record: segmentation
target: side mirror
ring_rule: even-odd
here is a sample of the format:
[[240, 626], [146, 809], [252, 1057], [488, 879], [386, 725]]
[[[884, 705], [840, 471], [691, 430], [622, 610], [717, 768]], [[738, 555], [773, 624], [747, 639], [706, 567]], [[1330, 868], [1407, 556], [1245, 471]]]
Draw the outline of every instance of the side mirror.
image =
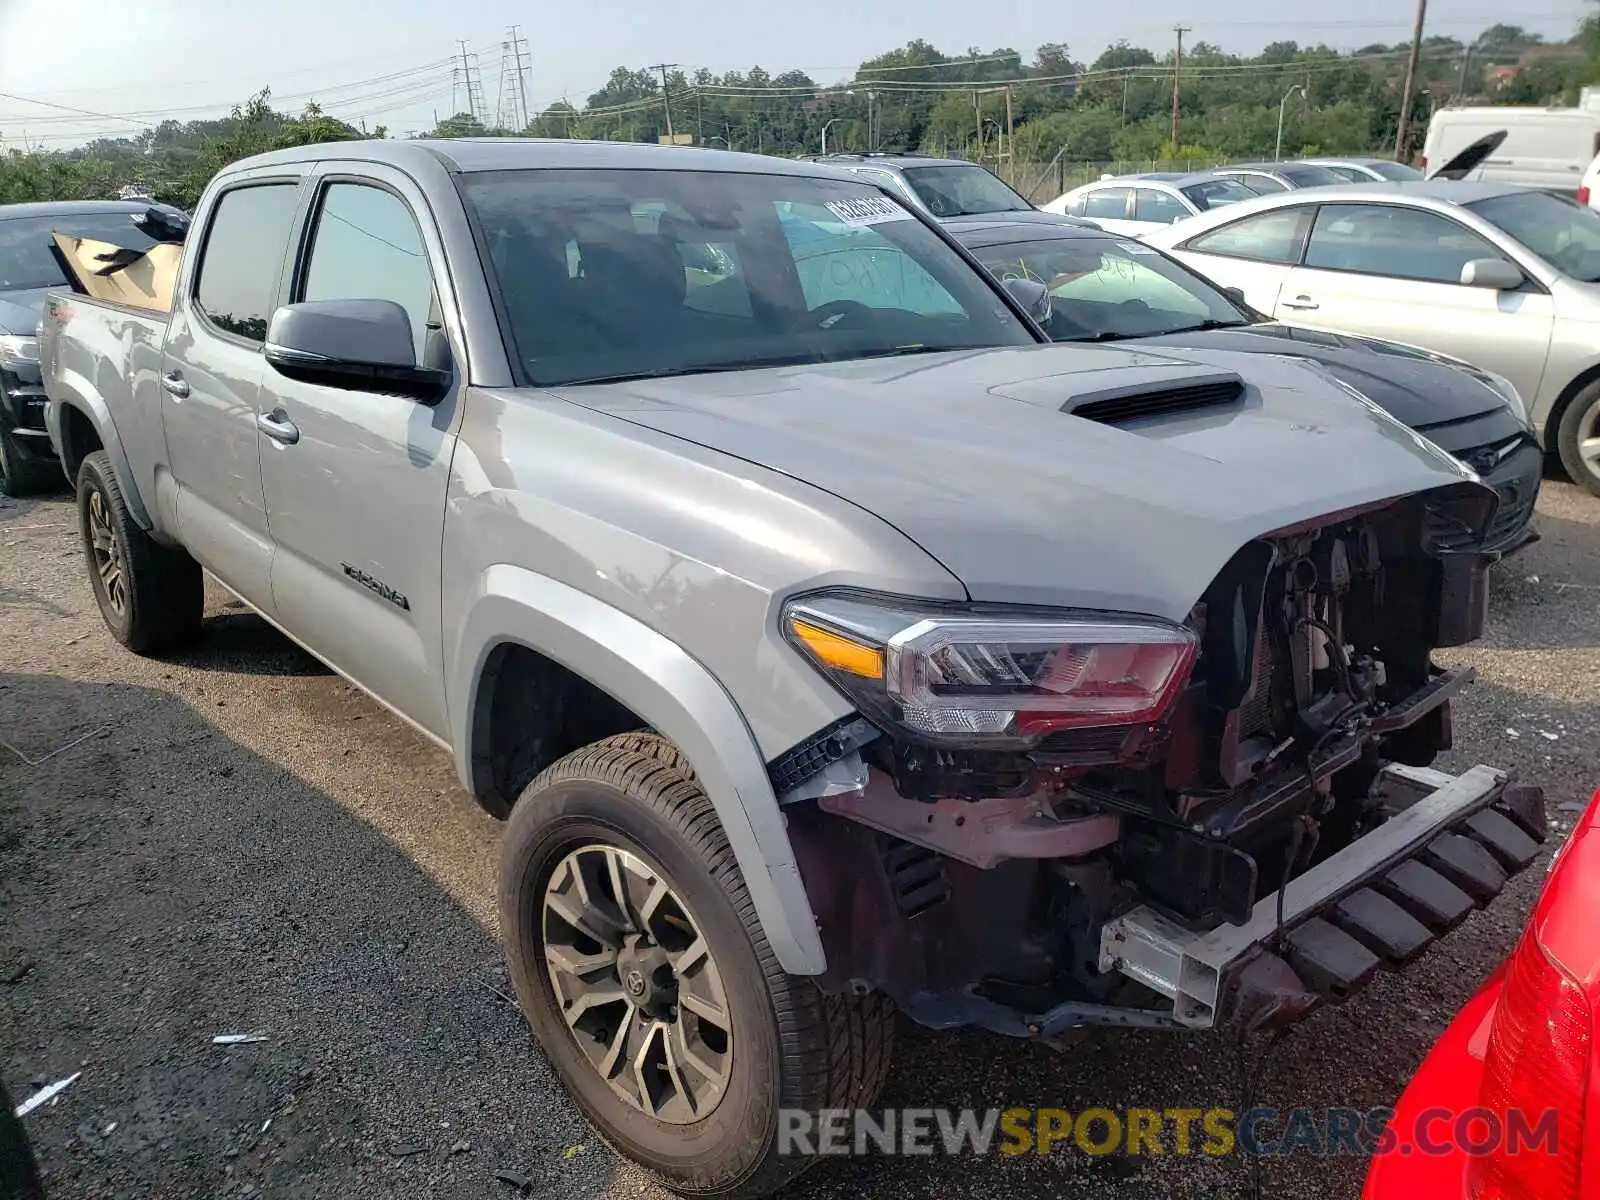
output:
[[1506, 260], [1497, 258], [1486, 258], [1468, 261], [1462, 268], [1460, 282], [1463, 286], [1484, 288], [1499, 291], [1514, 290], [1524, 284], [1525, 278], [1521, 270]]
[[300, 381], [344, 389], [405, 395], [430, 406], [439, 402], [450, 388], [451, 374], [417, 365], [410, 319], [404, 308], [392, 301], [371, 298], [300, 302], [278, 308], [271, 319], [263, 353], [268, 363], [283, 376]]
[[1047, 325], [1053, 315], [1050, 294], [1048, 288], [1038, 281], [1012, 277], [1002, 281], [1005, 289], [1027, 312], [1030, 317], [1042, 326]]
[[1243, 289], [1235, 286], [1229, 286], [1221, 289], [1224, 295], [1242, 306], [1247, 305], [1246, 294]]

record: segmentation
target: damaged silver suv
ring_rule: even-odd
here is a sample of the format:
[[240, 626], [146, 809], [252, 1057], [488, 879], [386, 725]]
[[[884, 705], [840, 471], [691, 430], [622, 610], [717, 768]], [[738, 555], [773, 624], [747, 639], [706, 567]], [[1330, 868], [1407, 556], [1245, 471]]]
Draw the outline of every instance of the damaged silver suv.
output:
[[609, 1143], [678, 1189], [703, 1195], [763, 1196], [804, 1168], [777, 1148], [779, 1111], [868, 1105], [888, 1070], [893, 1015], [1050, 1041], [1081, 1027], [1188, 1029], [1287, 1020], [1413, 956], [1536, 857], [1543, 794], [1487, 766], [1453, 777], [1432, 771], [1463, 676], [1436, 667], [1432, 652], [1477, 638], [1484, 622], [1493, 496], [1466, 468], [1313, 364], [1288, 357], [1049, 344], [1013, 297], [933, 224], [867, 183], [819, 166], [678, 148], [494, 140], [305, 146], [233, 165], [209, 186], [181, 255], [58, 237], [79, 278], [49, 301], [40, 345], [50, 433], [78, 493], [88, 576], [113, 636], [144, 653], [202, 635], [202, 569], [453, 753], [462, 783], [507, 823], [500, 890], [503, 933], [521, 1005], [570, 1092]]

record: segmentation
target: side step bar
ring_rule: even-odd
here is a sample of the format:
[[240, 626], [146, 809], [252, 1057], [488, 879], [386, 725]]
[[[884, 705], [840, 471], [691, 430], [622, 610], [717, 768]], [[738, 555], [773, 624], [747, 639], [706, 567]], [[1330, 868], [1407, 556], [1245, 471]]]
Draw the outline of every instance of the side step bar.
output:
[[1136, 908], [1102, 927], [1099, 969], [1119, 971], [1172, 1001], [1173, 1020], [1199, 1030], [1235, 1019], [1255, 1026], [1303, 1012], [1323, 998], [1341, 998], [1359, 988], [1380, 966], [1401, 964], [1415, 957], [1437, 936], [1498, 894], [1509, 877], [1535, 860], [1545, 835], [1544, 800], [1540, 788], [1512, 783], [1507, 773], [1482, 764], [1454, 777], [1429, 769], [1390, 765], [1380, 775], [1372, 792], [1396, 811], [1384, 823], [1258, 902], [1244, 925], [1224, 924], [1203, 933], [1188, 930], [1148, 906]]

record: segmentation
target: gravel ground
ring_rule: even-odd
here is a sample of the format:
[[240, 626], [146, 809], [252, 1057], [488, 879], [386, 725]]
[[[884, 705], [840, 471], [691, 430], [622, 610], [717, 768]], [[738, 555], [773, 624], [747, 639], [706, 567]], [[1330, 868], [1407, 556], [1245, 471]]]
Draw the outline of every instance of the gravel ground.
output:
[[[601, 1147], [563, 1096], [508, 996], [493, 913], [497, 825], [457, 788], [447, 757], [217, 591], [203, 643], [176, 660], [144, 661], [118, 649], [103, 630], [87, 586], [68, 501], [0, 502], [0, 742], [0, 886], [0, 1076], [17, 1101], [43, 1084], [81, 1071], [71, 1088], [26, 1119], [52, 1197], [479, 1197], [531, 1195], [663, 1198], [660, 1191]], [[1447, 659], [1476, 666], [1481, 682], [1457, 708], [1455, 769], [1484, 760], [1545, 784], [1560, 833], [1600, 779], [1600, 502], [1552, 480], [1539, 507], [1545, 540], [1497, 570], [1489, 637]], [[1225, 1038], [1100, 1034], [1065, 1055], [980, 1034], [935, 1036], [906, 1025], [884, 1105], [923, 1107], [1239, 1107], [1239, 1053]], [[1259, 1104], [1364, 1107], [1390, 1103], [1455, 1009], [1510, 947], [1543, 876], [1536, 867], [1409, 969], [1300, 1024], [1268, 1057], [1254, 1095]], [[787, 1193], [792, 1197], [1093, 1197], [1227, 1200], [1256, 1194], [1238, 1159], [1093, 1158], [1059, 1151], [1047, 1158], [869, 1158], [822, 1165]], [[1264, 1164], [1262, 1194], [1277, 1197], [1356, 1197], [1364, 1164], [1299, 1156]], [[213, 1035], [260, 1031], [265, 1041], [219, 1048]]]

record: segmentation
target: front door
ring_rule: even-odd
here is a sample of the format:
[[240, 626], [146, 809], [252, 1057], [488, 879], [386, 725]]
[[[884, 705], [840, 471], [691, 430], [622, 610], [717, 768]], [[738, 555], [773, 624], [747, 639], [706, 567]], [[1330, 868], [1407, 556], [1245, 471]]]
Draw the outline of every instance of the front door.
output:
[[189, 552], [219, 579], [263, 612], [272, 613], [269, 573], [272, 546], [268, 531], [255, 423], [257, 396], [264, 368], [261, 348], [284, 266], [301, 188], [301, 180], [277, 178], [260, 181], [248, 180], [222, 193], [213, 205], [197, 249], [199, 266], [174, 303], [174, 314], [156, 385], [148, 394], [159, 394], [172, 488], [157, 487], [157, 503], [176, 505], [175, 523]]
[[1553, 324], [1553, 298], [1534, 284], [1511, 292], [1460, 284], [1462, 268], [1469, 260], [1505, 257], [1500, 251], [1473, 231], [1439, 213], [1390, 205], [1336, 204], [1320, 208], [1301, 267], [1291, 272], [1279, 295], [1276, 315], [1284, 321], [1389, 339], [1451, 355], [1508, 377], [1526, 398], [1538, 395]]
[[[446, 735], [440, 618], [442, 525], [461, 391], [457, 386], [434, 408], [400, 395], [348, 390], [291, 380], [267, 367], [258, 404], [265, 418], [260, 447], [268, 524], [275, 544], [271, 572], [272, 595], [284, 628], [418, 725], [439, 737]], [[311, 214], [311, 231], [290, 300], [385, 299], [399, 303], [410, 316], [418, 361], [448, 366], [451, 352], [439, 319], [430, 258], [438, 262], [437, 239], [422, 234], [428, 210], [407, 178], [394, 171], [384, 187], [371, 178], [384, 172], [364, 164], [362, 180], [342, 178], [330, 163], [319, 180]]]

